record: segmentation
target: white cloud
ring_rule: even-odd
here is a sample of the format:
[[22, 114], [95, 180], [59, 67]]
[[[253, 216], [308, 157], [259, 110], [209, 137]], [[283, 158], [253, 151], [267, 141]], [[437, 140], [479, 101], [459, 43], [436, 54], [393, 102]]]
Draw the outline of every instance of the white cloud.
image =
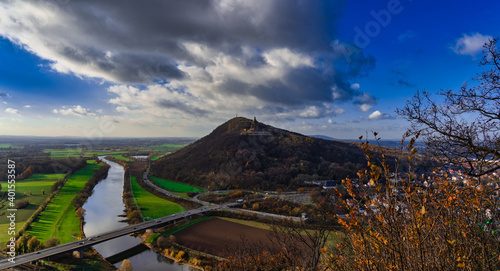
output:
[[376, 103], [376, 98], [372, 95], [366, 92], [362, 92], [360, 95], [356, 96], [354, 100], [354, 104], [357, 104], [359, 109], [363, 112], [366, 112], [372, 108]]
[[384, 113], [383, 113], [378, 110], [377, 110], [373, 112], [368, 116], [368, 119], [374, 120], [385, 119], [389, 119], [393, 117], [388, 114]]
[[60, 109], [54, 109], [51, 111], [55, 114], [59, 114], [67, 116], [87, 117], [96, 117], [96, 114], [91, 112], [89, 109], [85, 108], [80, 105], [76, 105], [71, 108], [68, 108], [64, 107]]
[[334, 122], [330, 119], [328, 119], [328, 124], [332, 124]]
[[280, 49], [274, 49], [267, 52], [263, 55], [267, 62], [271, 65], [277, 67], [290, 67], [295, 68], [299, 67], [304, 66], [314, 67], [312, 58], [308, 56], [299, 53], [295, 53], [291, 51], [287, 48]]
[[15, 115], [20, 115], [20, 114], [19, 110], [11, 108], [8, 108], [4, 111], [7, 113]]
[[24, 108], [31, 108], [33, 106], [29, 105], [25, 105]]
[[314, 106], [312, 106], [304, 110], [300, 113], [299, 114], [300, 117], [305, 118], [317, 118], [321, 117], [321, 113], [318, 107]]
[[340, 107], [336, 107], [334, 111], [333, 111], [336, 115], [340, 115], [345, 113], [346, 111], [345, 109]]
[[367, 104], [361, 104], [360, 106], [359, 104], [359, 109], [363, 112], [365, 112], [369, 110], [373, 107], [373, 105]]
[[355, 90], [359, 90], [360, 88], [360, 84], [359, 83], [355, 83], [351, 85], [351, 89]]
[[493, 39], [493, 37], [488, 35], [484, 35], [477, 33], [472, 35], [464, 34], [461, 38], [457, 40], [455, 46], [450, 48], [457, 54], [462, 55], [466, 55], [475, 56], [482, 51], [484, 44]]

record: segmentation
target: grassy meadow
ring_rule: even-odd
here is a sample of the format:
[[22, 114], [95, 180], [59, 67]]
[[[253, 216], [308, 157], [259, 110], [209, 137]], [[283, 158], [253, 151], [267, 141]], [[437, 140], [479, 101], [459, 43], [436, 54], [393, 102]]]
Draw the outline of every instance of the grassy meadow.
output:
[[152, 156], [150, 160], [153, 161], [155, 161], [164, 156], [171, 153], [172, 152], [167, 152], [167, 153], [159, 155], [153, 156]]
[[72, 201], [85, 186], [87, 182], [92, 176], [96, 170], [101, 166], [94, 163], [95, 164], [90, 164], [71, 175], [64, 186], [48, 205], [35, 222], [34, 221], [26, 232], [34, 236], [37, 236], [38, 239], [44, 241], [53, 237], [61, 239], [61, 243], [66, 243], [72, 241], [71, 237], [72, 235], [81, 236], [80, 229], [80, 222], [75, 213], [75, 209], [72, 203]]
[[184, 144], [164, 144], [162, 145], [154, 145], [149, 147], [151, 150], [156, 151], [173, 151], [181, 148], [187, 146]]
[[176, 182], [162, 179], [161, 178], [153, 177], [149, 177], [155, 184], [164, 189], [173, 192], [179, 192], [183, 193], [194, 192], [201, 192], [205, 191], [204, 189], [193, 186], [186, 184]]
[[[16, 182], [16, 198], [15, 202], [27, 198], [30, 203], [26, 208], [17, 210], [16, 215], [16, 230], [20, 229], [26, 221], [50, 195], [52, 185], [57, 181], [64, 178], [65, 174], [35, 174], [25, 180]], [[9, 221], [6, 215], [0, 217], [0, 242], [5, 242], [10, 236], [8, 235]], [[7, 206], [1, 209], [0, 208], [0, 213], [6, 212]], [[42, 190], [45, 190], [45, 194], [42, 194]], [[32, 195], [28, 192], [32, 190]]]
[[71, 158], [83, 156], [84, 157], [91, 157], [95, 154], [99, 156], [104, 155], [114, 155], [127, 153], [124, 151], [82, 151], [82, 148], [65, 148], [63, 149], [44, 149], [43, 152], [48, 153], [49, 153], [50, 157], [53, 158]]
[[144, 218], [149, 217], [153, 219], [177, 213], [185, 211], [185, 209], [181, 206], [176, 203], [157, 197], [144, 189], [137, 183], [135, 176], [132, 176], [132, 188], [134, 196], [141, 211]]

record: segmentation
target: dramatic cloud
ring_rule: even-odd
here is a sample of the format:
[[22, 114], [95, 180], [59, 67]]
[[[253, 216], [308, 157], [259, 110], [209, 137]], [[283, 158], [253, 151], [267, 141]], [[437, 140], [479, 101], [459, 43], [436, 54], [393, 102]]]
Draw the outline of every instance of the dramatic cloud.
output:
[[[170, 1], [152, 0], [145, 4], [138, 1], [100, 0], [55, 2], [47, 1], [23, 1], [7, 0], [0, 3], [0, 35], [38, 56], [49, 61], [50, 68], [61, 73], [73, 74], [82, 78], [96, 78], [114, 84], [107, 90], [115, 96], [109, 101], [119, 112], [168, 117], [173, 113], [198, 117], [213, 114], [230, 114], [263, 108], [269, 114], [280, 112], [290, 117], [315, 118], [338, 114], [334, 108], [336, 103], [353, 102], [366, 111], [373, 105], [375, 98], [370, 94], [359, 91], [350, 81], [365, 75], [375, 64], [374, 57], [365, 56], [360, 49], [353, 54], [345, 54], [353, 48], [337, 40], [334, 26], [343, 7], [343, 0], [329, 1], [223, 0]], [[58, 114], [75, 115], [86, 115], [75, 108], [56, 110]], [[139, 100], [129, 100], [131, 96]]]
[[478, 53], [482, 51], [484, 44], [493, 39], [493, 37], [488, 35], [483, 35], [478, 33], [471, 35], [463, 34], [463, 37], [457, 40], [455, 46], [450, 48], [457, 54], [462, 55], [469, 55], [475, 57]]
[[55, 114], [59, 114], [68, 116], [87, 117], [94, 117], [97, 115], [96, 114], [91, 112], [90, 110], [79, 105], [76, 105], [71, 108], [67, 108], [63, 107], [62, 109], [54, 109], [51, 111]]

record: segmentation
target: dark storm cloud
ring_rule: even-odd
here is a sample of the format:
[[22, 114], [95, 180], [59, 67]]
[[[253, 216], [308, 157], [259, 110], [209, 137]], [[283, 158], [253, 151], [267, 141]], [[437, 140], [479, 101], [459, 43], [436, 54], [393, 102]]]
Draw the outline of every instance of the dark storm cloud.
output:
[[[341, 52], [347, 50], [337, 41], [336, 24], [344, 5], [344, 0], [321, 1], [317, 0], [195, 0], [184, 1], [150, 0], [146, 1], [120, 0], [74, 0], [48, 7], [47, 1], [27, 2], [41, 12], [37, 15], [21, 10], [6, 23], [9, 33], [0, 34], [27, 46], [31, 52], [50, 60], [54, 69], [61, 72], [69, 72], [85, 77], [100, 78], [119, 84], [150, 85], [156, 82], [176, 83], [187, 86], [185, 91], [204, 98], [224, 97], [213, 93], [221, 93], [228, 96], [254, 97], [260, 101], [281, 106], [302, 107], [316, 106], [321, 104], [352, 100], [362, 94], [350, 88], [351, 80], [364, 75], [375, 66], [375, 58], [366, 55], [360, 50], [346, 58]], [[157, 105], [195, 115], [203, 115], [206, 111], [186, 105], [162, 100]], [[275, 78], [267, 78], [254, 83], [241, 77], [247, 73], [264, 73], [258, 69], [271, 70]], [[239, 70], [232, 74], [219, 67], [227, 64], [228, 59]], [[23, 6], [15, 1], [7, 1], [1, 8], [19, 9]], [[280, 53], [276, 63], [265, 57], [275, 50], [285, 50]], [[41, 20], [31, 28], [19, 22]], [[196, 86], [207, 90], [195, 91], [188, 86]], [[211, 104], [223, 103], [219, 100]]]
[[331, 86], [334, 82], [334, 77], [329, 78], [321, 74], [321, 72], [313, 68], [292, 69], [284, 78], [277, 80], [273, 80], [264, 85], [259, 85], [249, 84], [236, 80], [229, 80], [220, 86], [220, 91], [229, 95], [254, 96], [261, 100], [275, 104], [294, 105], [303, 104], [307, 102], [333, 102], [332, 95]]
[[[242, 45], [258, 47], [264, 49], [285, 47], [300, 51], [326, 51], [334, 29], [331, 24], [331, 20], [336, 18], [340, 10], [340, 1], [331, 1], [327, 3], [320, 1], [271, 1], [267, 0], [249, 1], [242, 5], [240, 1], [214, 1], [205, 0], [175, 1], [153, 0], [147, 2], [108, 0], [92, 0], [88, 1], [73, 1], [59, 7], [78, 21], [77, 32], [84, 33], [91, 43], [102, 50], [132, 52], [141, 58], [148, 55], [165, 57], [173, 61], [187, 61], [197, 65], [205, 65], [210, 64], [191, 56], [181, 43], [192, 42], [202, 44], [227, 54], [236, 55], [240, 54]], [[96, 55], [87, 48], [79, 48], [95, 61], [97, 61]], [[46, 31], [60, 31], [60, 29], [46, 29]], [[145, 67], [150, 66], [151, 62], [146, 60]], [[115, 64], [123, 65], [129, 62]], [[136, 62], [138, 66], [142, 62]], [[74, 57], [73, 53], [68, 55]]]
[[201, 116], [205, 116], [209, 114], [209, 111], [198, 108], [195, 107], [190, 105], [183, 102], [177, 102], [163, 99], [161, 100], [156, 101], [156, 105], [163, 108], [177, 110], [181, 112], [186, 113], [190, 115], [201, 117]]

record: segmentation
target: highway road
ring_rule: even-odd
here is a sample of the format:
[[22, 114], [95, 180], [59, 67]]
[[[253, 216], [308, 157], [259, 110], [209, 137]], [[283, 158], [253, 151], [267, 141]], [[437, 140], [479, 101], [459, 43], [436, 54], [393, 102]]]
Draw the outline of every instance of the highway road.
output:
[[59, 254], [74, 251], [79, 251], [97, 244], [103, 242], [122, 236], [152, 228], [158, 227], [182, 218], [219, 209], [229, 208], [239, 203], [231, 203], [209, 206], [204, 206], [200, 208], [179, 213], [149, 221], [129, 226], [86, 238], [87, 239], [72, 242], [41, 250], [36, 252], [20, 255], [15, 257], [14, 262], [9, 262], [8, 258], [0, 261], [0, 270], [31, 262]]

